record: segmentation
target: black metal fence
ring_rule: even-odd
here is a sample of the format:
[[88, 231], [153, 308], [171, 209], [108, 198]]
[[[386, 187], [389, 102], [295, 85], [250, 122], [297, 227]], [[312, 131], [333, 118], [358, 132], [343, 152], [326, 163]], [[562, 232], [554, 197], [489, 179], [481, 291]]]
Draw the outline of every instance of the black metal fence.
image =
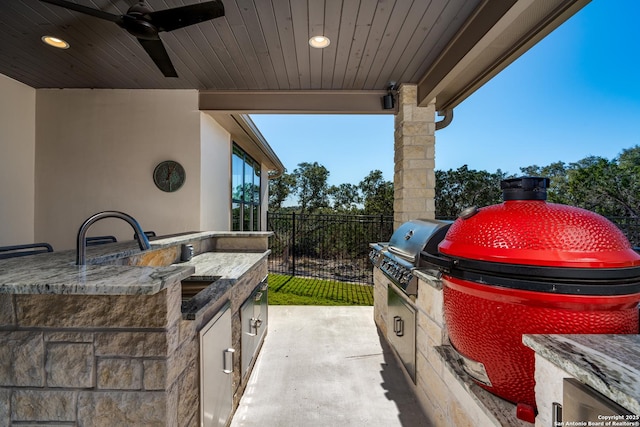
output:
[[[370, 249], [369, 244], [375, 242], [387, 242], [393, 233], [393, 216], [321, 214], [310, 215], [290, 213], [283, 214], [269, 212], [267, 216], [268, 230], [275, 233], [270, 239], [269, 271], [272, 273], [370, 285], [373, 283], [372, 270], [368, 257]], [[609, 219], [621, 229], [633, 246], [640, 247], [640, 218], [612, 217]]]
[[297, 276], [303, 276], [336, 281], [371, 285], [373, 282], [371, 265], [368, 258], [370, 243], [388, 241], [393, 231], [393, 216], [321, 214], [310, 215], [290, 213], [268, 213], [267, 220], [268, 230], [275, 233], [270, 239], [270, 248], [272, 252], [269, 258], [269, 271], [273, 273]]

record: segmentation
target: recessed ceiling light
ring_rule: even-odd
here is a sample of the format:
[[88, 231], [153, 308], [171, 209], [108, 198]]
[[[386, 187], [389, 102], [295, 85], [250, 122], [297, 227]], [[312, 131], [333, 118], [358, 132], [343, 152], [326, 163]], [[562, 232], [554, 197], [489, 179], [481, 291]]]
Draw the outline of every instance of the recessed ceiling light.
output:
[[43, 42], [53, 47], [59, 48], [61, 49], [65, 49], [69, 48], [70, 44], [65, 41], [59, 38], [51, 36], [46, 35], [41, 38]]
[[309, 45], [315, 48], [326, 48], [330, 43], [330, 39], [324, 36], [314, 36], [309, 39]]

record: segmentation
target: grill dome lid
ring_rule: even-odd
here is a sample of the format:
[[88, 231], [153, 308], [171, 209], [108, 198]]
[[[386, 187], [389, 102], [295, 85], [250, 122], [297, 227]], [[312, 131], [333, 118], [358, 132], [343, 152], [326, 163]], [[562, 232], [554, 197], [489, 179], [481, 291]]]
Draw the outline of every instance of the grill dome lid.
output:
[[581, 208], [546, 202], [546, 188], [549, 182], [549, 178], [524, 177], [502, 181], [504, 203], [468, 211], [455, 221], [438, 247], [440, 253], [453, 257], [498, 263], [558, 267], [587, 268], [620, 268], [640, 266], [640, 255], [634, 251], [626, 237], [617, 226], [602, 216]]

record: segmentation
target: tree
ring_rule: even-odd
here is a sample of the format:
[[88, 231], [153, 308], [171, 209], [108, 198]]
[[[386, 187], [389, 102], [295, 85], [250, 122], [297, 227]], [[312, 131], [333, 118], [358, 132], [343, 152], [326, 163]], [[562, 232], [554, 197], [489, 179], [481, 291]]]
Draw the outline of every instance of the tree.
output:
[[520, 171], [527, 176], [531, 176], [546, 177], [550, 179], [550, 184], [547, 190], [547, 200], [552, 203], [571, 204], [575, 204], [569, 187], [568, 176], [568, 166], [563, 162], [559, 161], [543, 167], [535, 165], [520, 168]]
[[473, 206], [481, 207], [502, 202], [500, 182], [508, 176], [499, 169], [493, 174], [485, 171], [470, 170], [466, 164], [456, 170], [451, 169], [445, 171], [436, 170], [436, 193], [435, 198], [436, 216], [443, 218], [454, 218], [464, 209]]
[[285, 172], [280, 177], [269, 180], [269, 210], [274, 211], [280, 210], [282, 207], [282, 203], [292, 194], [295, 189], [296, 180], [294, 176]]
[[383, 173], [379, 170], [373, 170], [359, 183], [358, 187], [363, 195], [364, 209], [364, 213], [370, 215], [393, 215], [394, 188], [392, 182], [383, 180]]
[[360, 196], [359, 187], [352, 184], [344, 183], [337, 186], [331, 186], [328, 191], [328, 193], [333, 202], [333, 210], [341, 212], [352, 212], [356, 211], [359, 204], [362, 203], [362, 197]]
[[571, 169], [568, 174], [568, 181], [570, 190], [578, 206], [591, 210], [605, 216], [625, 216], [636, 217], [640, 216], [640, 146], [636, 146], [625, 150], [616, 158], [611, 161], [601, 157], [591, 156], [571, 165]]
[[618, 186], [620, 203], [625, 209], [626, 213], [630, 216], [636, 217], [640, 216], [640, 146], [636, 146], [623, 150], [617, 158], [618, 168]]
[[311, 213], [321, 208], [329, 206], [328, 195], [328, 185], [327, 183], [329, 172], [325, 167], [315, 162], [314, 163], [302, 162], [293, 172], [293, 176], [295, 177], [296, 185], [294, 192], [297, 196], [301, 213]]
[[640, 213], [640, 145], [624, 150], [617, 157], [612, 160], [597, 156], [589, 156], [568, 165], [560, 162], [553, 163], [548, 166], [541, 167], [534, 165], [520, 169], [525, 174], [549, 177], [551, 182], [548, 192], [548, 201], [581, 207], [609, 217], [616, 216], [638, 217]]

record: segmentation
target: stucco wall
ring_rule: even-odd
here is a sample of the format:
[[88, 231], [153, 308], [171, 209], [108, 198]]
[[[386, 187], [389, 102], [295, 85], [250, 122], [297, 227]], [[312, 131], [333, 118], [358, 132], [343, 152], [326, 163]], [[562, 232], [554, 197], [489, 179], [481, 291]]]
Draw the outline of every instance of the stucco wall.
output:
[[[38, 90], [36, 97], [36, 175], [35, 239], [50, 242], [56, 250], [74, 248], [77, 231], [84, 220], [94, 213], [106, 210], [119, 210], [134, 216], [145, 230], [153, 230], [160, 235], [200, 229], [200, 116], [197, 91], [184, 90]], [[154, 167], [163, 160], [177, 160], [185, 167], [187, 179], [183, 187], [174, 193], [163, 192], [155, 187], [152, 178]], [[131, 228], [123, 221], [108, 219], [95, 224], [90, 230], [90, 235], [114, 235], [120, 240], [130, 240], [134, 236]]]
[[231, 184], [230, 179], [232, 142], [229, 133], [224, 129], [208, 114], [201, 113], [201, 198], [200, 230], [215, 230], [226, 231], [230, 229], [231, 219]]
[[0, 74], [0, 183], [0, 246], [34, 242], [34, 166], [35, 144], [35, 110], [36, 90]]

